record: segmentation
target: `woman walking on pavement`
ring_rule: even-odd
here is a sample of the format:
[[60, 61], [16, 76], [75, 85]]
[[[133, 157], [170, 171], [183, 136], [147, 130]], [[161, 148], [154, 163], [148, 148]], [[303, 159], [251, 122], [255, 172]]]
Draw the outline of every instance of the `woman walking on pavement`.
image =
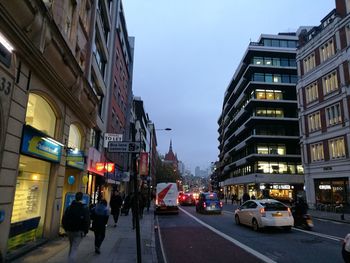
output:
[[94, 231], [95, 237], [95, 253], [100, 254], [100, 247], [105, 237], [106, 225], [108, 221], [109, 216], [109, 212], [107, 206], [107, 202], [104, 198], [92, 209], [91, 216], [91, 217], [93, 221], [92, 226], [92, 230]]
[[114, 223], [114, 227], [118, 226], [117, 225], [118, 220], [120, 213], [120, 209], [122, 205], [123, 200], [118, 191], [115, 191], [111, 198], [110, 202], [111, 212], [112, 216], [113, 214]]

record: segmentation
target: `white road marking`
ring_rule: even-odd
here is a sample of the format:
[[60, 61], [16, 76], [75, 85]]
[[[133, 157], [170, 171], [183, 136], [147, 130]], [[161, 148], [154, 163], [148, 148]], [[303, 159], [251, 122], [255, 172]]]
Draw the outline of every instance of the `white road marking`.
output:
[[316, 236], [328, 239], [335, 241], [342, 241], [343, 239], [344, 238], [329, 235], [315, 232], [305, 230], [297, 228], [294, 228], [293, 226], [293, 230], [299, 231], [305, 233]]
[[235, 239], [223, 233], [211, 226], [202, 221], [185, 210], [183, 208], [179, 207], [180, 210], [205, 227], [229, 241], [238, 246], [244, 250], [258, 258], [267, 263], [276, 263], [275, 261], [269, 258], [257, 251], [247, 246]]
[[161, 250], [163, 257], [164, 263], [167, 263], [167, 259], [164, 248], [161, 236], [161, 231], [159, 225], [158, 217], [156, 217], [156, 223], [158, 234], [159, 239], [160, 243]]

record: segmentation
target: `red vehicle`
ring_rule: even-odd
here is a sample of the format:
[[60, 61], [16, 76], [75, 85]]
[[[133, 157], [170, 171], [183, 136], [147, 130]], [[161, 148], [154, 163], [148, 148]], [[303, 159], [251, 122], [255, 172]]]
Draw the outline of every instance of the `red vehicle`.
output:
[[180, 205], [195, 205], [196, 201], [194, 195], [191, 193], [184, 193], [180, 196], [179, 197], [179, 201]]

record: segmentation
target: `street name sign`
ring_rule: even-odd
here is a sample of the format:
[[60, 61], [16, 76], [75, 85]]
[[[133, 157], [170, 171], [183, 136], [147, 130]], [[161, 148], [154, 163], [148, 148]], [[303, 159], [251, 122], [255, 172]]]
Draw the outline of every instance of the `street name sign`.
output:
[[139, 142], [126, 142], [114, 141], [110, 141], [108, 144], [108, 152], [113, 153], [139, 153], [141, 149], [140, 144]]
[[123, 134], [106, 133], [104, 135], [104, 148], [107, 148], [108, 147], [108, 143], [112, 141], [123, 141]]

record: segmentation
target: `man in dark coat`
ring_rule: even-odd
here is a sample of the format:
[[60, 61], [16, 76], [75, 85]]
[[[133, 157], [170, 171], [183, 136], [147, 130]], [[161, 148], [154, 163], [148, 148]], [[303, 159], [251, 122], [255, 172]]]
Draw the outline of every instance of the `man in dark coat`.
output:
[[114, 227], [118, 226], [117, 225], [118, 220], [120, 212], [120, 207], [121, 209], [122, 203], [123, 201], [121, 196], [120, 196], [119, 192], [115, 191], [112, 196], [110, 201], [111, 213], [113, 215], [114, 223]]
[[83, 237], [88, 233], [90, 225], [90, 215], [88, 207], [82, 203], [83, 193], [81, 192], [76, 192], [75, 199], [71, 204], [66, 210], [63, 216], [62, 221], [62, 225], [68, 236], [70, 244], [68, 259], [69, 262], [75, 262], [77, 253], [78, 247]]
[[91, 214], [91, 216], [93, 221], [92, 226], [92, 230], [94, 231], [95, 237], [95, 253], [100, 254], [100, 247], [105, 237], [106, 225], [108, 221], [109, 216], [109, 212], [107, 206], [107, 202], [104, 198], [92, 209]]

